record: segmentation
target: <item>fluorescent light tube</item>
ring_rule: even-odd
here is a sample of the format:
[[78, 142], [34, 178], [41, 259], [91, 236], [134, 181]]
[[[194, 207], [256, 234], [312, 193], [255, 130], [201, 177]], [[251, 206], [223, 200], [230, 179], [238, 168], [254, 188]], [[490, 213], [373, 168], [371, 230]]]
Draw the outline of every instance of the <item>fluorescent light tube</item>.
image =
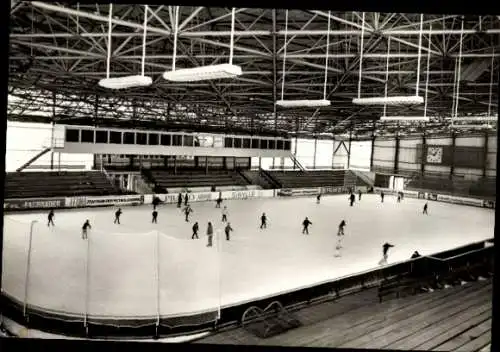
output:
[[357, 105], [407, 105], [422, 104], [424, 101], [423, 97], [417, 96], [393, 96], [391, 97], [381, 97], [359, 98], [354, 98], [352, 102]]
[[105, 88], [110, 89], [124, 89], [136, 87], [143, 87], [148, 86], [152, 84], [152, 78], [146, 76], [136, 75], [134, 76], [130, 76], [111, 78], [107, 78], [99, 80], [99, 85]]
[[276, 105], [286, 108], [297, 107], [323, 107], [330, 106], [331, 103], [330, 100], [326, 100], [322, 99], [323, 100], [280, 100], [276, 102]]
[[418, 121], [429, 122], [430, 120], [430, 118], [429, 117], [419, 116], [382, 116], [380, 119], [380, 121]]
[[197, 67], [193, 68], [181, 69], [173, 71], [168, 71], [164, 72], [163, 77], [166, 80], [176, 82], [193, 82], [198, 81], [220, 79], [229, 78], [233, 78], [237, 76], [242, 75], [242, 70], [240, 66], [233, 65], [229, 64], [222, 64], [218, 65], [213, 65]]
[[467, 129], [490, 129], [494, 128], [490, 125], [485, 124], [477, 125], [464, 124], [460, 125], [453, 125], [449, 127], [460, 129], [460, 128]]
[[450, 119], [453, 121], [458, 121], [479, 122], [498, 121], [498, 117], [496, 116], [471, 116], [469, 117], [454, 117]]

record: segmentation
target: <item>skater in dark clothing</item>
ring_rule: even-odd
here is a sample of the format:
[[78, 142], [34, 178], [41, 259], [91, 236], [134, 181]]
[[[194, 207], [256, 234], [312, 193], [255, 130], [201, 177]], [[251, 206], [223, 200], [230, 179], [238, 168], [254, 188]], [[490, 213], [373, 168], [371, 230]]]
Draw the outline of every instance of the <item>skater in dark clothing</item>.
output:
[[213, 228], [211, 222], [208, 222], [207, 232], [208, 240], [207, 247], [212, 247], [213, 243]]
[[82, 228], [82, 239], [87, 239], [88, 237], [88, 229], [91, 229], [91, 226], [89, 220], [87, 219], [83, 225]]
[[54, 210], [51, 209], [48, 215], [48, 225], [46, 225], [50, 227], [50, 225], [55, 226], [55, 225], [53, 221], [55, 214], [54, 215]]
[[227, 222], [227, 217], [228, 213], [227, 206], [224, 206], [223, 210], [222, 211], [222, 222]]
[[220, 208], [222, 201], [222, 200], [220, 197], [216, 199], [216, 204], [215, 208]]
[[385, 196], [383, 192], [380, 193], [381, 199], [382, 204], [384, 201], [384, 196]]
[[383, 257], [379, 263], [379, 265], [385, 264], [387, 263], [388, 255], [388, 250], [393, 247], [395, 246], [386, 242], [382, 247], [383, 247]]
[[120, 207], [115, 213], [115, 217], [114, 222], [116, 224], [120, 224], [120, 217], [122, 213], [122, 211]]
[[191, 207], [189, 206], [191, 205], [187, 205], [184, 209], [185, 219], [186, 222], [189, 222], [189, 217], [190, 213], [194, 212], [193, 211]]
[[320, 204], [321, 196], [321, 192], [319, 195], [318, 193], [316, 200], [317, 200], [317, 204]]
[[355, 201], [355, 196], [352, 192], [350, 195], [350, 206], [352, 207]]
[[358, 190], [358, 200], [361, 200], [362, 195], [362, 191], [360, 190]]
[[178, 195], [177, 206], [177, 208], [181, 208], [182, 204], [182, 195], [180, 192]]
[[184, 199], [184, 205], [187, 206], [188, 204], [189, 199], [188, 194], [189, 193], [186, 193]]
[[155, 209], [152, 213], [152, 223], [156, 223], [155, 224], [157, 223], [157, 219], [158, 213]]
[[265, 213], [263, 213], [261, 217], [261, 222], [260, 229], [263, 229], [267, 228], [267, 217]]
[[[342, 248], [342, 236], [344, 236], [344, 228], [346, 225], [346, 224], [345, 220], [342, 220], [338, 227], [337, 240], [337, 242], [336, 249], [339, 250]], [[339, 253], [335, 256], [339, 256], [341, 254]]]
[[193, 233], [191, 239], [199, 239], [198, 234], [199, 227], [198, 222], [195, 222], [195, 223], [192, 228]]
[[397, 202], [400, 203], [401, 199], [401, 193], [399, 192], [398, 191]]
[[225, 230], [226, 240], [229, 241], [230, 239], [230, 232], [233, 231], [232, 227], [231, 227], [229, 222], [228, 222], [225, 228]]
[[154, 195], [152, 203], [153, 207], [153, 210], [156, 210], [157, 207], [160, 203], [161, 202], [159, 198], [155, 196]]
[[302, 224], [303, 224], [303, 227], [302, 234], [307, 234], [307, 235], [309, 234], [308, 229], [309, 225], [312, 225], [312, 222], [306, 217]]
[[428, 216], [428, 203], [425, 203], [424, 207], [423, 208], [423, 214], [427, 214]]

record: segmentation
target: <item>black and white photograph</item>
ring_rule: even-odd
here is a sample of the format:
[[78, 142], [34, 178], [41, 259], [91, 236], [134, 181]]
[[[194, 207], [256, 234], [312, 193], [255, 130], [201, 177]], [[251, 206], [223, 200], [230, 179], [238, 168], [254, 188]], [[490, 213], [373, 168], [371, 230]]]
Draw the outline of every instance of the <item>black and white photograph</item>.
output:
[[413, 350], [493, 352], [493, 305], [500, 48], [500, 15], [387, 11], [345, 10], [323, 8], [262, 8], [240, 5], [146, 4], [23, 1], [11, 0], [8, 40], [8, 61], [1, 277], [0, 335], [7, 339], [142, 342], [199, 346], [320, 347], [336, 349]]

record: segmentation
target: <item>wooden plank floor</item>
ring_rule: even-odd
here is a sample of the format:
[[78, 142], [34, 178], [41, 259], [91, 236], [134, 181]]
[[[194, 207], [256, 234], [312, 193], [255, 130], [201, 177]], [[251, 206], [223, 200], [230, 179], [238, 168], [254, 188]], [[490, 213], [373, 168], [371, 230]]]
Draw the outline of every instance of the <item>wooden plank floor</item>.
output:
[[259, 339], [241, 328], [220, 332], [197, 341], [194, 343], [293, 346], [392, 349], [409, 349], [445, 351], [479, 351], [491, 343], [491, 321], [492, 285], [489, 281], [469, 283], [462, 286], [397, 299], [393, 299], [378, 303], [375, 288], [336, 300], [309, 306], [293, 313], [305, 326], [268, 339]]

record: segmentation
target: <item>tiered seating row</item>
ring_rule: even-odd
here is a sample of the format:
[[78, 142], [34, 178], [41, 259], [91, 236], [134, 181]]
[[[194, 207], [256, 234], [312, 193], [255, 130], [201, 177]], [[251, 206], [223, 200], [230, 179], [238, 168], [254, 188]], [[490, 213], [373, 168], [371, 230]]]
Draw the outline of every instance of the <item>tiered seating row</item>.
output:
[[261, 339], [240, 328], [223, 332], [198, 340], [199, 343], [268, 345], [347, 348], [396, 349], [408, 350], [479, 351], [491, 342], [492, 291], [491, 279], [455, 287], [384, 302], [377, 304], [375, 290], [370, 289], [332, 301], [309, 306], [293, 313], [303, 323], [303, 327], [266, 339]]
[[118, 195], [123, 193], [114, 187], [103, 173], [95, 171], [87, 172], [32, 172], [6, 173], [5, 190], [5, 198], [43, 198], [47, 197], [95, 195], [95, 196], [108, 195]]
[[430, 190], [439, 192], [465, 196], [472, 196], [492, 198], [496, 198], [496, 179], [485, 178], [478, 181], [474, 181], [458, 179], [453, 179], [437, 177], [431, 177], [427, 176], [415, 179], [409, 182], [407, 186], [408, 189], [421, 190]]
[[321, 170], [319, 171], [309, 171], [305, 172], [299, 171], [287, 171], [283, 172], [275, 171], [268, 171], [269, 174], [285, 188], [300, 188], [315, 187], [330, 186], [339, 187], [344, 185], [346, 170], [336, 170], [332, 171], [326, 170]]
[[249, 184], [235, 171], [227, 171], [223, 170], [211, 171], [207, 174], [203, 171], [199, 170], [193, 171], [189, 171], [183, 170], [179, 171], [175, 174], [171, 171], [155, 170], [151, 170], [151, 174], [156, 186], [167, 189], [170, 188], [191, 187], [234, 186], [245, 186]]

